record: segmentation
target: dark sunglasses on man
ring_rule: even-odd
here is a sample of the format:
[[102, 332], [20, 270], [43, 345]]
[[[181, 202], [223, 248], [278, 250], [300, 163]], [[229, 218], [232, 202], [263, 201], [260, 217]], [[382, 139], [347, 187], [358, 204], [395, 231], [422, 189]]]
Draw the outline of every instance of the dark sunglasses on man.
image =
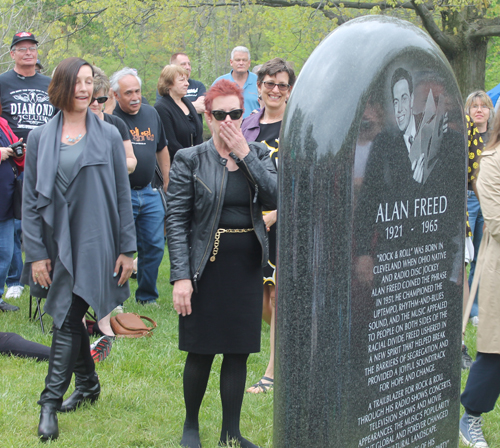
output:
[[229, 112], [228, 112], [221, 110], [215, 110], [211, 112], [214, 117], [217, 121], [224, 121], [228, 115], [230, 116], [231, 120], [237, 120], [241, 117], [243, 113], [243, 109], [236, 109]]

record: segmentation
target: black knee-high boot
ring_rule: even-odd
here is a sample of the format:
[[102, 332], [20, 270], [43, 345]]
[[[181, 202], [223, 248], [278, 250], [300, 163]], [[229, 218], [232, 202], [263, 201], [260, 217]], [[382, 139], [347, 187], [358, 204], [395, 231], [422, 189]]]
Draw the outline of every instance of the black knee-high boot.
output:
[[58, 412], [69, 412], [75, 410], [85, 402], [94, 403], [98, 398], [100, 394], [100, 385], [97, 373], [95, 371], [95, 364], [90, 352], [90, 343], [87, 330], [82, 322], [81, 327], [81, 339], [80, 348], [74, 369], [75, 377], [75, 390], [69, 398], [64, 400]]
[[40, 421], [38, 429], [38, 436], [44, 441], [57, 438], [59, 434], [58, 427], [58, 422], [56, 413], [63, 400], [63, 397], [69, 386], [71, 379], [73, 370], [78, 352], [73, 349], [73, 336], [68, 325], [65, 323], [60, 329], [54, 328], [53, 333], [53, 338], [49, 360], [49, 366], [48, 373], [45, 379], [45, 388], [41, 394], [39, 402], [41, 406]]

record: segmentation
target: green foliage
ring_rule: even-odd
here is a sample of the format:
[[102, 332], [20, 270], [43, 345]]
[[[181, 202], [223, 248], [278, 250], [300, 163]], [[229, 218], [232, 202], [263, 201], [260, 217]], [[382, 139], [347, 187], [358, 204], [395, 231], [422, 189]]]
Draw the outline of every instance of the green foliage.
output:
[[486, 78], [485, 85], [486, 91], [491, 89], [500, 83], [500, 38], [494, 36], [489, 43], [488, 56], [486, 62]]
[[[104, 69], [109, 75], [126, 65], [137, 68], [143, 81], [143, 93], [150, 101], [154, 101], [157, 81], [161, 68], [168, 63], [171, 53], [181, 51], [190, 55], [193, 65], [193, 78], [201, 80], [208, 86], [219, 76], [230, 71], [229, 61], [231, 49], [238, 45], [247, 46], [251, 52], [253, 66], [275, 57], [283, 57], [294, 63], [296, 70], [300, 69], [312, 51], [319, 43], [336, 25], [336, 20], [329, 20], [321, 12], [299, 7], [283, 8], [271, 8], [253, 5], [219, 7], [186, 0], [171, 1], [131, 0], [124, 2], [113, 0], [85, 1], [64, 0], [26, 0], [16, 5], [18, 18], [33, 10], [35, 3], [38, 8], [37, 14], [32, 14], [31, 27], [23, 27], [20, 18], [17, 24], [1, 24], [0, 29], [3, 33], [3, 44], [8, 45], [15, 30], [29, 29], [36, 33], [41, 42], [40, 57], [49, 75], [60, 60], [70, 56], [82, 57]], [[0, 9], [5, 15], [12, 4], [4, 0], [0, 0]], [[8, 46], [4, 46], [4, 63], [9, 64]]]

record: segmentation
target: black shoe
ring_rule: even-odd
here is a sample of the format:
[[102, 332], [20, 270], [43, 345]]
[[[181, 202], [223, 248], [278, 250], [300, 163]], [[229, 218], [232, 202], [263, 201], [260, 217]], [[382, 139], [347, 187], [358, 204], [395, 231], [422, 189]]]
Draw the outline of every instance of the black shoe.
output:
[[64, 413], [74, 411], [85, 403], [93, 404], [97, 401], [100, 394], [100, 385], [98, 382], [94, 387], [84, 392], [78, 389], [75, 390], [70, 397], [63, 402], [58, 412]]
[[56, 411], [56, 407], [52, 404], [42, 404], [40, 415], [40, 420], [38, 428], [38, 435], [40, 439], [44, 442], [48, 440], [53, 440], [57, 439], [59, 435], [57, 414]]
[[9, 311], [18, 311], [20, 308], [17, 306], [11, 305], [4, 301], [0, 302], [0, 311], [4, 312]]
[[473, 361], [471, 357], [468, 353], [467, 347], [464, 344], [462, 347], [462, 359], [461, 366], [462, 370], [466, 370], [470, 369], [473, 363]]

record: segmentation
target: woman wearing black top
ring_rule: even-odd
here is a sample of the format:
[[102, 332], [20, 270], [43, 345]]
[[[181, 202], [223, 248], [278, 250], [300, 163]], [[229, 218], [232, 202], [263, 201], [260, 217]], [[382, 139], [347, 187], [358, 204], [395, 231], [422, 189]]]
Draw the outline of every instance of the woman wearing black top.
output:
[[174, 65], [168, 65], [163, 68], [157, 85], [158, 91], [161, 96], [154, 106], [158, 113], [162, 121], [168, 142], [168, 146], [171, 162], [172, 163], [175, 154], [179, 149], [194, 146], [203, 142], [203, 130], [202, 125], [194, 107], [190, 101], [183, 97], [186, 95], [189, 84], [187, 71], [180, 66]]
[[239, 425], [246, 378], [246, 365], [249, 354], [260, 351], [260, 340], [262, 305], [262, 267], [268, 260], [267, 234], [262, 216], [262, 209], [276, 209], [277, 177], [276, 170], [268, 155], [266, 147], [259, 143], [247, 143], [240, 129], [243, 110], [243, 97], [241, 89], [232, 81], [220, 80], [207, 91], [205, 118], [214, 138], [197, 146], [180, 150], [172, 165], [167, 195], [167, 237], [170, 256], [174, 306], [179, 315], [179, 349], [188, 352], [184, 373], [184, 395], [186, 407], [186, 417], [181, 445], [190, 448], [199, 448], [200, 444], [198, 416], [215, 354], [224, 354], [220, 375], [220, 386], [223, 416], [219, 446], [226, 446], [235, 438], [242, 448], [257, 448], [254, 444], [242, 437]]
[[[260, 98], [263, 105], [260, 111], [249, 116], [242, 122], [242, 133], [248, 142], [255, 141], [265, 143], [268, 148], [270, 158], [278, 168], [278, 150], [279, 136], [288, 98], [296, 78], [290, 63], [280, 58], [275, 58], [263, 64], [257, 73], [258, 77], [257, 84]], [[276, 256], [276, 228], [277, 210], [265, 212], [264, 219], [268, 232], [270, 257], [263, 271], [264, 294], [263, 299], [263, 318], [271, 327], [270, 343], [271, 347], [269, 363], [262, 378], [248, 389], [249, 393], [264, 393], [273, 388], [274, 382], [274, 351], [275, 317]]]

